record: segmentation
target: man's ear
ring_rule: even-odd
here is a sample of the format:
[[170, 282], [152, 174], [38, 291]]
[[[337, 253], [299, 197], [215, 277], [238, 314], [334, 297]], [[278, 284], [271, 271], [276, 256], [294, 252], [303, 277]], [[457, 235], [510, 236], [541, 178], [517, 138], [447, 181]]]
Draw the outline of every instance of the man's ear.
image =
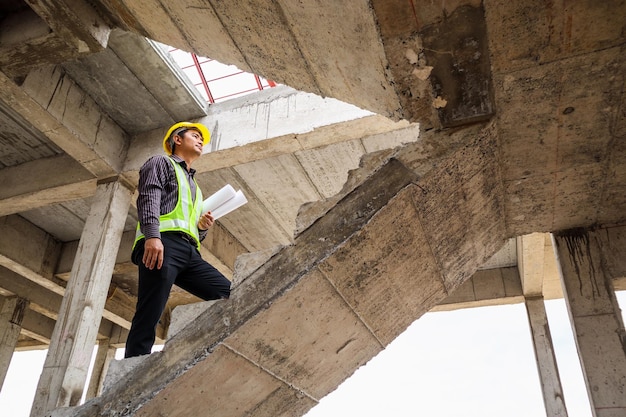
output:
[[173, 139], [174, 139], [174, 141], [177, 146], [182, 144], [183, 139], [181, 135], [176, 134]]

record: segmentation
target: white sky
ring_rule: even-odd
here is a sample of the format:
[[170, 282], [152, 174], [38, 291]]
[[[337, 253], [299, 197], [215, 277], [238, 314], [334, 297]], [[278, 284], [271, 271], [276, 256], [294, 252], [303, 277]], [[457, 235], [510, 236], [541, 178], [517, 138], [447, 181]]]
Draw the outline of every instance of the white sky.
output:
[[[439, 417], [524, 417], [545, 415], [525, 308], [522, 304], [459, 310], [450, 312], [428, 313], [413, 324], [383, 351], [307, 413], [305, 417], [342, 417], [349, 416], [372, 417], [414, 417], [418, 416]], [[569, 417], [592, 417], [567, 314], [563, 300], [545, 301]], [[17, 352], [14, 356], [0, 396], [0, 415], [8, 417], [27, 417], [45, 357], [45, 351]], [[626, 306], [626, 292], [618, 292], [620, 306]]]

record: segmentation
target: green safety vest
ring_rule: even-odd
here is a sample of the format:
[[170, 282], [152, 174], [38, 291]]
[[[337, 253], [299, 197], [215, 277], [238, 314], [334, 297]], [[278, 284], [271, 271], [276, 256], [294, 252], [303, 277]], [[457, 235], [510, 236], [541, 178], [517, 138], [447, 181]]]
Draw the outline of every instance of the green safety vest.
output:
[[[194, 239], [199, 250], [200, 243], [197, 225], [201, 215], [202, 205], [203, 200], [202, 193], [196, 182], [196, 190], [195, 203], [191, 196], [191, 189], [187, 180], [184, 170], [180, 165], [170, 158], [168, 158], [171, 162], [174, 168], [178, 185], [178, 198], [175, 208], [170, 212], [159, 216], [160, 225], [159, 232], [177, 231], [186, 233]], [[133, 249], [139, 241], [145, 237], [141, 231], [139, 222], [138, 221]]]

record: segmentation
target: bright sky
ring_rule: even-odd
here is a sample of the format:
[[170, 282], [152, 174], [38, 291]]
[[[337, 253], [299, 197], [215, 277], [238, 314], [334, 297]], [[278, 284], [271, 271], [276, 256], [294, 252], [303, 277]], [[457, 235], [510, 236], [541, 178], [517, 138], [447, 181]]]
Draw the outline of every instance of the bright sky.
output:
[[[428, 313], [413, 324], [383, 351], [307, 413], [305, 417], [342, 417], [353, 415], [364, 417], [413, 417], [417, 416], [440, 417], [524, 417], [545, 415], [525, 308], [522, 304], [468, 309], [447, 312]], [[545, 301], [569, 417], [592, 417], [565, 306], [563, 300]], [[0, 396], [0, 409], [4, 417], [27, 417], [45, 357], [45, 351], [17, 352], [14, 356]], [[626, 291], [617, 293], [620, 306], [626, 306]]]
[[[366, 417], [382, 416], [403, 417], [427, 416], [432, 417], [524, 417], [545, 415], [526, 311], [523, 304], [429, 313], [415, 322], [382, 352], [307, 413], [305, 417], [337, 417], [351, 415]], [[566, 401], [570, 417], [592, 417], [564, 302], [564, 300], [546, 301], [546, 306]]]

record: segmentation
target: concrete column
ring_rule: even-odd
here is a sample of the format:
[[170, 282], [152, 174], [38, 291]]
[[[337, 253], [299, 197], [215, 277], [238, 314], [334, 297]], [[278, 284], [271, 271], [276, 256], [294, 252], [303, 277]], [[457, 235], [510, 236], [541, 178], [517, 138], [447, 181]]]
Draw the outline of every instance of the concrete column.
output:
[[14, 297], [0, 298], [0, 389], [1, 389], [9, 367], [12, 356], [17, 344], [21, 330], [21, 326], [25, 311], [29, 303], [27, 300], [13, 296]]
[[106, 372], [111, 361], [115, 358], [116, 348], [111, 346], [110, 345], [110, 339], [100, 340], [98, 344], [98, 348], [88, 388], [86, 394], [86, 401], [101, 394], [104, 380], [106, 377]]
[[607, 272], [605, 255], [613, 255], [605, 252], [606, 246], [603, 242], [604, 233], [577, 229], [573, 229], [556, 233], [552, 237], [562, 282], [564, 295], [572, 323], [579, 355], [594, 417], [622, 417], [626, 415], [626, 339], [623, 322], [612, 284], [612, 278]]
[[102, 315], [132, 195], [131, 188], [119, 181], [99, 183], [76, 253], [68, 283], [35, 396], [31, 416], [38, 417], [55, 408], [77, 405], [82, 395], [94, 346], [96, 342], [98, 328]]
[[529, 321], [533, 342], [533, 344], [547, 417], [567, 417], [567, 410], [564, 400], [563, 391], [560, 379], [548, 322], [543, 296], [525, 298], [525, 303]]
[[544, 269], [545, 265], [544, 259], [545, 251], [545, 234], [541, 233], [534, 233], [532, 234], [524, 235], [517, 238], [517, 251], [518, 267], [524, 295], [530, 297], [542, 296], [543, 292], [543, 284], [545, 273]]

